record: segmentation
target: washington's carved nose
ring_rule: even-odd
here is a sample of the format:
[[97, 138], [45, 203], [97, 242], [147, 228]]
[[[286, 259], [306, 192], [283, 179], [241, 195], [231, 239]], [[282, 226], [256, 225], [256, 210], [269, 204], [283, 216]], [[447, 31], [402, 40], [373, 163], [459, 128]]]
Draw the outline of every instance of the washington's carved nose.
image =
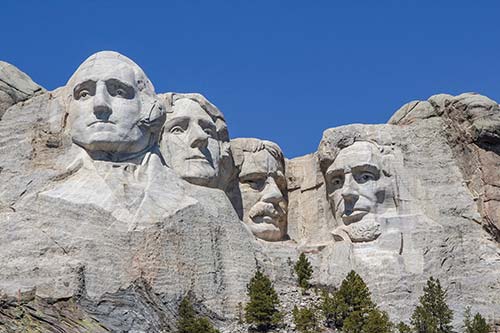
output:
[[208, 143], [208, 138], [209, 138], [208, 134], [204, 132], [202, 128], [198, 126], [194, 126], [192, 129], [191, 134], [191, 147], [196, 148], [194, 147], [203, 148], [207, 147]]
[[98, 119], [103, 119], [107, 120], [112, 112], [112, 110], [109, 99], [110, 97], [107, 91], [105, 84], [101, 82], [98, 82], [94, 99], [94, 104], [93, 111], [95, 115]]
[[278, 203], [283, 200], [284, 200], [283, 196], [279, 188], [276, 183], [272, 177], [269, 177], [265, 186], [264, 191], [262, 197], [262, 201], [272, 203]]

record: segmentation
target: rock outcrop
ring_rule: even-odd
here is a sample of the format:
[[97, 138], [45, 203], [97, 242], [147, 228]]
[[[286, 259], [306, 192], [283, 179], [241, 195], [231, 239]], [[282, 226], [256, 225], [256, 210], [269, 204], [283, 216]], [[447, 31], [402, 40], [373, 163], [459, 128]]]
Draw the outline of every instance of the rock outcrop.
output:
[[[223, 113], [202, 95], [169, 93], [158, 95], [144, 72], [131, 60], [115, 52], [98, 52], [83, 63], [65, 86], [47, 93], [7, 65], [0, 67], [11, 70], [4, 81], [12, 92], [0, 84], [0, 93], [8, 96], [0, 126], [0, 331], [17, 332], [33, 327], [44, 332], [174, 332], [178, 304], [186, 294], [196, 300], [196, 311], [210, 318], [222, 332], [242, 332], [246, 327], [237, 323], [246, 299], [246, 285], [257, 269], [265, 271], [275, 283], [285, 310], [303, 301], [318, 302], [317, 297], [299, 297], [292, 264], [303, 251], [314, 266], [313, 284], [334, 287], [354, 268], [368, 284], [377, 303], [390, 314], [392, 321], [408, 320], [429, 276], [437, 277], [447, 289], [448, 303], [455, 312], [455, 325], [460, 324], [466, 305], [492, 321], [500, 319], [500, 110], [497, 103], [478, 94], [438, 95], [402, 106], [385, 125], [350, 125], [325, 130], [317, 151], [302, 157], [286, 160], [277, 144], [261, 139], [230, 139]], [[295, 332], [289, 322], [283, 330]], [[26, 95], [11, 95], [20, 91]]]
[[17, 103], [27, 100], [36, 94], [45, 92], [45, 89], [33, 82], [31, 78], [14, 66], [1, 60], [0, 62], [0, 120], [2, 117], [4, 112], [11, 106]]

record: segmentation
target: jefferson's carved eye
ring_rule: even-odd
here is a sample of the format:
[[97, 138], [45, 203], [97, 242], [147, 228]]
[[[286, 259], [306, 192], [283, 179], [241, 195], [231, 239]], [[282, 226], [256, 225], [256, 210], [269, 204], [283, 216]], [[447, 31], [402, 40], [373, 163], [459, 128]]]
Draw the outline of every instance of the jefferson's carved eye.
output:
[[184, 129], [180, 126], [175, 126], [170, 129], [170, 133], [175, 134], [180, 134], [184, 132]]
[[333, 177], [330, 182], [333, 187], [338, 188], [342, 187], [343, 183], [343, 178], [339, 176], [335, 176], [337, 177]]

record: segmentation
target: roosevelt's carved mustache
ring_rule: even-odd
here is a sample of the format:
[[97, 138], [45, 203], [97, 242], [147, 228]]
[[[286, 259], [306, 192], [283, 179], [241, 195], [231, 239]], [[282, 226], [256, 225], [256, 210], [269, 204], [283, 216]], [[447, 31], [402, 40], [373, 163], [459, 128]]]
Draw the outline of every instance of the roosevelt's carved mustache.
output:
[[277, 218], [285, 214], [285, 213], [284, 209], [279, 206], [276, 206], [271, 203], [261, 202], [257, 202], [250, 210], [249, 215], [252, 219], [259, 216], [268, 216], [273, 218]]

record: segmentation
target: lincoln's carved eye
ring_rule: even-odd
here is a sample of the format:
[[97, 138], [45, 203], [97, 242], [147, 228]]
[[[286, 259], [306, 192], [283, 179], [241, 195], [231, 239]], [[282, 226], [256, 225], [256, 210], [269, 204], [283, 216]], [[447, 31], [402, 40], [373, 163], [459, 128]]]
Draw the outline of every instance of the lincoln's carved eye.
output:
[[175, 126], [170, 129], [170, 133], [175, 134], [180, 134], [184, 132], [184, 129], [180, 126]]
[[369, 181], [374, 180], [376, 179], [375, 175], [369, 172], [364, 172], [359, 175], [358, 175], [357, 179], [358, 183], [364, 183]]
[[210, 136], [213, 136], [213, 130], [210, 128], [206, 128], [205, 127], [204, 132]]

